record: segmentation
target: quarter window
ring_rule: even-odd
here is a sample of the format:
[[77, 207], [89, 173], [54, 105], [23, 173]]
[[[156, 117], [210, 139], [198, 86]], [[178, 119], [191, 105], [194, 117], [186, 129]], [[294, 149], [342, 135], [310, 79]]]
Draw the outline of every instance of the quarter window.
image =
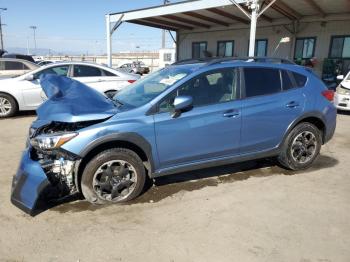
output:
[[222, 57], [232, 57], [234, 54], [234, 41], [232, 40], [230, 41], [218, 41], [217, 46], [217, 56]]
[[194, 107], [214, 104], [231, 101], [237, 99], [237, 74], [235, 69], [231, 68], [227, 69], [224, 69], [207, 72], [200, 75], [192, 79], [184, 84], [180, 87], [174, 92], [170, 95], [164, 101], [160, 103], [159, 110], [161, 112], [167, 112], [173, 109], [173, 102], [176, 96], [191, 96], [193, 99], [193, 103]]
[[295, 56], [294, 54], [295, 59], [309, 59], [313, 57], [314, 55], [315, 48], [316, 42], [316, 38], [312, 37], [313, 38], [298, 38], [296, 39], [295, 52]]
[[283, 89], [284, 90], [288, 90], [293, 88], [296, 86], [294, 86], [292, 81], [289, 75], [288, 71], [284, 70], [281, 70], [282, 83]]
[[332, 36], [331, 42], [330, 55], [329, 53], [330, 58], [350, 58], [350, 36], [334, 36], [333, 38]]
[[244, 68], [244, 72], [245, 86], [246, 97], [250, 97], [270, 94], [277, 93], [281, 91], [281, 86], [280, 75], [279, 70], [275, 69], [265, 68]]
[[306, 84], [307, 78], [307, 77], [298, 73], [292, 72], [294, 73], [292, 73], [296, 83], [297, 87], [302, 87]]
[[95, 67], [87, 66], [83, 65], [80, 65], [76, 66], [75, 64], [74, 69], [74, 77], [97, 77], [102, 75], [102, 73], [100, 69]]
[[207, 51], [207, 42], [196, 42], [192, 43], [192, 58], [195, 59], [200, 58], [204, 58], [205, 56], [205, 51]]

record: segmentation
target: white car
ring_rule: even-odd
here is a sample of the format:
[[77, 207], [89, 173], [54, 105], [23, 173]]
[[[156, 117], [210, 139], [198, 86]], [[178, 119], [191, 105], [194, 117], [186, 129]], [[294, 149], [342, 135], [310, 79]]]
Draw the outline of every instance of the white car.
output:
[[9, 117], [15, 115], [17, 111], [34, 110], [43, 102], [47, 99], [40, 85], [40, 81], [39, 79], [41, 74], [53, 74], [70, 77], [83, 83], [110, 97], [114, 95], [119, 90], [140, 78], [140, 75], [131, 74], [100, 65], [91, 63], [79, 62], [63, 62], [46, 65], [23, 75], [15, 78], [0, 80], [0, 118]]
[[337, 79], [342, 81], [339, 85], [336, 90], [334, 102], [337, 109], [342, 110], [350, 111], [350, 70], [349, 72], [344, 79], [344, 76], [342, 75], [337, 76]]

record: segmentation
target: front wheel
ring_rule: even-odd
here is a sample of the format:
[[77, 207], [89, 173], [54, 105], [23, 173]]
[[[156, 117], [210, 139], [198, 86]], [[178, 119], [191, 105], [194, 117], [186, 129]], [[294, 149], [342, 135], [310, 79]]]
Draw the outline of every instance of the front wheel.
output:
[[12, 96], [5, 94], [0, 93], [0, 118], [5, 118], [13, 116], [17, 113], [18, 109], [18, 106], [15, 100]]
[[319, 154], [322, 142], [322, 133], [317, 127], [310, 123], [305, 122], [298, 125], [289, 133], [282, 146], [281, 152], [278, 158], [279, 163], [283, 166], [289, 169], [294, 170], [300, 170], [308, 168], [312, 164]]
[[90, 202], [95, 204], [116, 203], [125, 202], [136, 198], [142, 191], [145, 184], [146, 174], [143, 163], [139, 156], [134, 152], [130, 150], [122, 148], [117, 148], [104, 151], [93, 158], [86, 166], [82, 175], [81, 184], [82, 192], [85, 198]]

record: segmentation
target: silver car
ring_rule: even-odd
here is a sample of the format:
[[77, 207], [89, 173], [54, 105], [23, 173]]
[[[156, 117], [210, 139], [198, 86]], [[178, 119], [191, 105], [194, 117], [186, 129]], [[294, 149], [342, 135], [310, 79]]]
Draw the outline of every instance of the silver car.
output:
[[39, 67], [38, 65], [26, 60], [10, 58], [0, 58], [0, 77], [1, 79], [5, 78], [9, 78], [19, 76], [38, 68]]

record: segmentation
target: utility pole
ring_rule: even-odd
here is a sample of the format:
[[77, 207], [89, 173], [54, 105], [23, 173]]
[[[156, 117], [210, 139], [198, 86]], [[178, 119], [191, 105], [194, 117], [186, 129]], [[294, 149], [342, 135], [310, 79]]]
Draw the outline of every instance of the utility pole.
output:
[[1, 11], [5, 11], [8, 9], [6, 8], [0, 8], [0, 43], [1, 45], [0, 50], [4, 50], [3, 36], [2, 25], [3, 25], [1, 19]]
[[[165, 40], [166, 36], [166, 30], [163, 29], [162, 32], [162, 48], [164, 49], [166, 45], [165, 43], [166, 39]], [[164, 0], [163, 4], [165, 5], [171, 2], [168, 0]]]
[[37, 49], [36, 51], [37, 47], [36, 40], [36, 32], [37, 26], [30, 26], [29, 28], [33, 30], [34, 45], [34, 48], [36, 54]]

